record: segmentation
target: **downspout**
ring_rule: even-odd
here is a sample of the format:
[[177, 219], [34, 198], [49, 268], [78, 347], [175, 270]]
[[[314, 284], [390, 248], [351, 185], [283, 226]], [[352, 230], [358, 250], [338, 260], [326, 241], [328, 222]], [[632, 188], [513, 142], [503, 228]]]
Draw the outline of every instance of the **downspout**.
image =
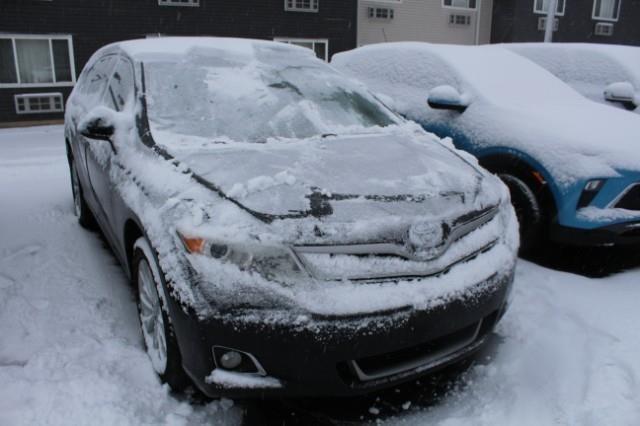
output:
[[551, 43], [553, 40], [553, 30], [555, 22], [555, 16], [557, 8], [558, 0], [549, 0], [549, 8], [547, 12], [547, 16], [546, 21], [544, 43]]
[[480, 34], [481, 14], [482, 0], [477, 0], [477, 11], [476, 22], [475, 41], [475, 45], [479, 45], [480, 43]]

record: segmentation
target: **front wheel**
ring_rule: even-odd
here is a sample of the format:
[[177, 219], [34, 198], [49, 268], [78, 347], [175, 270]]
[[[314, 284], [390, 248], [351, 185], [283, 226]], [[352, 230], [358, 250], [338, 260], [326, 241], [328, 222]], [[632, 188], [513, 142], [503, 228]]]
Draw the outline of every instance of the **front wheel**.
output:
[[190, 380], [183, 368], [179, 347], [166, 308], [165, 300], [160, 294], [164, 295], [161, 280], [161, 270], [155, 259], [151, 247], [146, 238], [140, 238], [135, 242], [134, 249], [133, 278], [138, 297], [138, 307], [141, 326], [146, 351], [151, 361], [153, 368], [163, 382], [167, 383], [175, 391], [180, 392], [190, 385]]
[[524, 180], [512, 174], [505, 173], [501, 173], [497, 176], [506, 184], [510, 191], [512, 204], [514, 208], [520, 227], [521, 253], [527, 253], [538, 247], [542, 242], [544, 234], [544, 226], [542, 206], [537, 196]]

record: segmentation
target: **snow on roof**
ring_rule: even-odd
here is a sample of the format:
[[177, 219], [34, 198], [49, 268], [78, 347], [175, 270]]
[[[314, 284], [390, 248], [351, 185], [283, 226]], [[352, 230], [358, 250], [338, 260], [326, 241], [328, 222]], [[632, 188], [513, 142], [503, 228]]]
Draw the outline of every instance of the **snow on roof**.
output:
[[263, 40], [236, 38], [206, 37], [161, 37], [126, 41], [115, 43], [106, 47], [119, 47], [134, 59], [142, 61], [158, 60], [170, 56], [183, 56], [194, 50], [201, 49], [214, 49], [238, 56], [244, 56], [248, 59], [252, 59], [255, 46], [264, 46], [276, 48], [296, 54], [315, 55], [311, 50], [294, 45]]
[[[331, 63], [344, 72], [363, 81], [376, 91], [393, 99], [394, 109], [412, 119], [425, 124], [446, 123], [455, 134], [464, 134], [475, 145], [476, 153], [497, 147], [504, 147], [525, 153], [543, 164], [561, 186], [568, 186], [595, 176], [606, 177], [617, 176], [619, 170], [640, 171], [640, 157], [638, 153], [640, 123], [634, 115], [591, 102], [547, 71], [525, 58], [500, 46], [457, 46], [410, 42], [373, 45], [335, 55]], [[464, 95], [470, 95], [470, 105], [464, 113], [454, 118], [448, 113], [429, 109], [426, 102], [430, 91], [440, 85], [452, 85]]]
[[506, 48], [527, 57], [550, 71], [564, 81], [574, 81], [588, 83], [594, 83], [599, 85], [627, 81], [631, 82], [635, 87], [640, 87], [640, 48], [632, 46], [592, 44], [584, 43], [517, 43], [501, 45]]

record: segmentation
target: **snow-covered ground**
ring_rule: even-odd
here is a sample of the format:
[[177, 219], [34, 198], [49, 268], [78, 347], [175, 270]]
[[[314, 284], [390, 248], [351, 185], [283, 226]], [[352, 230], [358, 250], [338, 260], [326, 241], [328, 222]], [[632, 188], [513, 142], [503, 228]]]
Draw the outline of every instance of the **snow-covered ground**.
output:
[[[32, 128], [0, 130], [0, 425], [47, 424], [229, 424], [274, 422], [273, 412], [242, 403], [225, 400], [196, 405], [170, 395], [167, 388], [160, 384], [143, 349], [134, 300], [122, 271], [98, 235], [81, 229], [74, 218], [61, 126]], [[632, 270], [599, 280], [547, 269], [524, 261], [518, 266], [513, 306], [498, 328], [495, 347], [483, 352], [468, 370], [445, 386], [450, 389], [428, 404], [424, 398], [426, 391], [412, 392], [422, 385], [399, 388], [392, 407], [384, 397], [377, 401], [375, 396], [357, 404], [327, 402], [328, 415], [310, 418], [336, 418], [335, 405], [350, 407], [349, 418], [382, 419], [386, 424], [495, 425], [639, 425], [640, 417], [640, 270]], [[276, 412], [283, 420], [292, 420], [290, 402], [261, 404], [262, 407], [281, 406]], [[323, 411], [322, 403], [315, 405], [315, 410]], [[263, 412], [270, 419], [260, 419]]]

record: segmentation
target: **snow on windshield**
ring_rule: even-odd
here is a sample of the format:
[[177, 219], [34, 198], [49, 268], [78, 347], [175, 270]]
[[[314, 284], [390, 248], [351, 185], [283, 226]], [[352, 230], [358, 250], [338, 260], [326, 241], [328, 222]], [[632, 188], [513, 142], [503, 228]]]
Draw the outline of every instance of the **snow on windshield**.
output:
[[185, 55], [145, 64], [149, 117], [153, 129], [194, 136], [252, 142], [263, 142], [269, 138], [304, 138], [329, 133], [337, 133], [352, 128], [384, 127], [395, 122], [395, 117], [369, 94], [311, 55], [255, 43], [252, 54], [207, 47], [194, 48]]

